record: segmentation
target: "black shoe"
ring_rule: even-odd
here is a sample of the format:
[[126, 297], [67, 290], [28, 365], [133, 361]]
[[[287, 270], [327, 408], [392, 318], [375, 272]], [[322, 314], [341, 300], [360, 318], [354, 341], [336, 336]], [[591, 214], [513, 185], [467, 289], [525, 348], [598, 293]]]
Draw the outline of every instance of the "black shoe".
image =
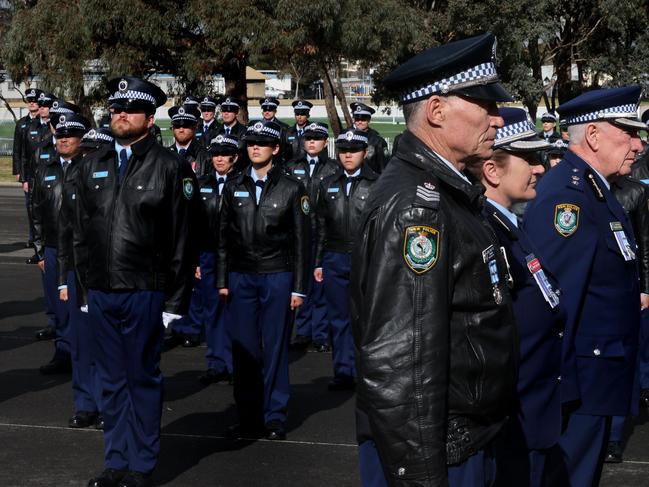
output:
[[41, 374], [47, 375], [60, 374], [65, 374], [71, 372], [71, 363], [70, 358], [58, 358], [54, 357], [49, 363], [44, 365], [39, 368]]
[[104, 418], [102, 414], [98, 414], [94, 425], [95, 429], [100, 430], [104, 430]]
[[313, 346], [316, 351], [321, 353], [324, 352], [328, 352], [331, 350], [330, 346], [326, 343], [314, 343]]
[[46, 326], [46, 327], [39, 330], [35, 333], [35, 336], [38, 341], [47, 340], [55, 339], [56, 337], [56, 332], [54, 327], [50, 326]]
[[100, 475], [89, 480], [88, 487], [117, 487], [121, 479], [126, 475], [126, 471], [107, 468], [109, 469], [104, 470]]
[[303, 350], [307, 348], [310, 344], [311, 342], [311, 338], [306, 336], [300, 335], [296, 335], [293, 341], [290, 343], [289, 348], [292, 349], [299, 350]]
[[26, 265], [27, 264], [38, 264], [38, 263], [40, 260], [37, 254], [35, 254], [31, 257], [25, 260]]
[[139, 472], [128, 472], [121, 480], [118, 484], [118, 487], [149, 487], [153, 486], [153, 482], [150, 474], [146, 474]]
[[607, 463], [623, 463], [623, 451], [620, 442], [609, 442], [607, 448], [606, 456], [604, 462]]
[[649, 408], [649, 389], [641, 389], [640, 394], [640, 403], [641, 407]]
[[24, 248], [33, 248], [33, 242], [28, 241], [24, 243]]
[[183, 340], [182, 345], [185, 348], [191, 348], [198, 347], [200, 344], [200, 338], [198, 337], [193, 336], [189, 335], [185, 335]]
[[206, 373], [200, 376], [199, 379], [200, 383], [204, 385], [208, 385], [213, 383], [224, 382], [226, 381], [231, 384], [232, 382], [232, 377], [230, 373], [226, 370], [218, 372], [214, 369], [209, 368]]
[[69, 420], [68, 425], [71, 428], [85, 428], [95, 424], [98, 416], [96, 412], [79, 411], [74, 414]]
[[229, 439], [257, 439], [262, 438], [265, 434], [265, 430], [261, 427], [257, 428], [236, 423], [228, 427], [225, 432], [225, 437]]
[[349, 376], [335, 376], [329, 383], [327, 387], [329, 391], [350, 391], [355, 390], [356, 385], [354, 377]]
[[284, 424], [280, 421], [273, 420], [265, 424], [266, 435], [266, 439], [271, 440], [286, 440], [286, 432]]
[[173, 332], [163, 340], [163, 350], [167, 351], [172, 349], [184, 343], [184, 335], [179, 333]]

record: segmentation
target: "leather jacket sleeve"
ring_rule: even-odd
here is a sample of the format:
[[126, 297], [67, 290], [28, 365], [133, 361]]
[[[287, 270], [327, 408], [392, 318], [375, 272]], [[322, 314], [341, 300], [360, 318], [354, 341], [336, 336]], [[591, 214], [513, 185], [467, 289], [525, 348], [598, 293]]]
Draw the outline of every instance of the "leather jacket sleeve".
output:
[[316, 268], [322, 267], [322, 264], [324, 252], [324, 245], [326, 238], [326, 220], [324, 212], [324, 207], [322, 199], [327, 196], [322, 181], [318, 186], [316, 193], [315, 209], [316, 229], [316, 244], [315, 267]]
[[19, 175], [21, 172], [22, 148], [22, 140], [24, 131], [24, 127], [28, 124], [26, 120], [22, 119], [17, 121], [14, 132], [13, 144], [12, 159], [12, 175]]
[[31, 199], [33, 230], [33, 240], [35, 251], [40, 261], [44, 259], [44, 248], [45, 244], [44, 239], [44, 219], [43, 221], [44, 211], [45, 197], [42, 186], [42, 178], [39, 173], [41, 172], [38, 170], [33, 179], [31, 191]]
[[74, 261], [72, 256], [73, 244], [73, 219], [72, 210], [67, 199], [71, 197], [68, 193], [67, 188], [64, 186], [62, 193], [62, 201], [57, 230], [57, 264], [58, 286], [67, 285], [67, 279], [68, 271], [73, 270]]
[[[354, 339], [357, 348], [358, 384], [358, 407], [367, 413], [388, 481], [391, 486], [447, 486], [446, 444], [450, 325], [449, 307], [449, 289], [452, 285], [448, 268], [452, 263], [447, 237], [448, 225], [442, 213], [436, 209], [413, 205], [380, 207], [371, 214], [365, 224], [352, 261], [351, 305]], [[404, 252], [404, 239], [408, 229], [418, 226], [432, 227], [439, 232], [436, 263], [426, 271], [419, 273], [408, 267]], [[393, 423], [395, 418], [400, 418], [400, 424]]]
[[295, 236], [294, 243], [294, 253], [293, 292], [307, 295], [310, 272], [309, 265], [311, 222], [309, 213], [313, 210], [305, 189], [301, 183], [297, 183], [292, 209], [293, 215]]
[[228, 258], [227, 254], [229, 233], [228, 231], [233, 193], [230, 189], [233, 186], [226, 184], [223, 189], [223, 193], [221, 199], [220, 217], [218, 230], [217, 243], [216, 266], [216, 285], [217, 289], [228, 288]]

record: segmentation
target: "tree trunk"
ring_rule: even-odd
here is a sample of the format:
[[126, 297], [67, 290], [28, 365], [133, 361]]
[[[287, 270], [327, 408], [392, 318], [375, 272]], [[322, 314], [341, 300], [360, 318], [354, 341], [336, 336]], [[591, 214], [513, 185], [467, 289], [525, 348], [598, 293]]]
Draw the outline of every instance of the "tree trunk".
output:
[[[539, 81], [543, 87], [543, 84], [541, 65], [541, 58], [540, 56], [537, 37], [532, 37], [529, 41], [528, 48], [533, 78]], [[528, 99], [525, 104], [532, 119], [532, 120], [536, 122], [537, 111], [538, 107], [538, 100]], [[550, 111], [547, 95], [543, 89], [543, 97], [548, 111]]]
[[566, 21], [565, 25], [554, 60], [554, 66], [557, 77], [556, 84], [559, 104], [563, 103], [572, 97], [571, 76], [572, 44], [573, 41], [572, 20], [570, 16], [566, 16]]
[[246, 68], [247, 62], [247, 56], [240, 58], [234, 58], [227, 63], [224, 70], [225, 85], [226, 95], [231, 95], [237, 98], [242, 102], [238, 116], [239, 121], [246, 126], [249, 121], [247, 90]]
[[353, 124], [353, 119], [352, 119], [340, 77], [340, 69], [337, 64], [333, 70], [332, 77], [334, 92], [342, 108], [342, 109], [347, 127], [351, 127]]
[[330, 125], [335, 138], [338, 136], [342, 130], [341, 122], [336, 109], [335, 102], [335, 97], [328, 68], [324, 62], [322, 63], [323, 81], [323, 87], [325, 104]]

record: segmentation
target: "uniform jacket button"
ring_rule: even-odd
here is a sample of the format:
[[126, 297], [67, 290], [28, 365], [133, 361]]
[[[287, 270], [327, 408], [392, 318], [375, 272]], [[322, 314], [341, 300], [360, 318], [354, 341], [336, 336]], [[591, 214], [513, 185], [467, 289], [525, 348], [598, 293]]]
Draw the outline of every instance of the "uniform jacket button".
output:
[[594, 355], [596, 356], [600, 356], [601, 354], [601, 353], [600, 349], [597, 348], [593, 350]]
[[558, 334], [559, 338], [563, 338], [564, 334], [563, 332], [559, 332]]
[[397, 473], [398, 476], [404, 476], [406, 471], [407, 470], [403, 467], [399, 467], [401, 468], [398, 468]]
[[557, 377], [557, 382], [561, 382], [562, 381], [562, 377], [560, 376]]

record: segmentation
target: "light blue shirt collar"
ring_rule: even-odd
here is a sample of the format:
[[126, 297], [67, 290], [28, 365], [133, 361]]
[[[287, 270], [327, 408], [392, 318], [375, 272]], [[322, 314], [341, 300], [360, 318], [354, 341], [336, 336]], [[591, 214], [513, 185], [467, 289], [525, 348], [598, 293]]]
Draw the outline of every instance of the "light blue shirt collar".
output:
[[250, 171], [250, 175], [254, 182], [259, 181], [257, 180], [265, 181], [267, 180], [268, 174], [266, 174], [263, 178], [259, 178], [257, 175], [255, 170], [251, 166]]
[[489, 198], [486, 199], [495, 207], [505, 216], [506, 216], [515, 227], [518, 228], [518, 222], [516, 214], [515, 214], [511, 211], [495, 201]]
[[593, 167], [589, 164], [590, 168], [595, 172], [607, 188], [608, 189], [610, 190], [610, 184], [602, 174], [600, 173]]
[[126, 149], [127, 159], [130, 159], [132, 154], [132, 150], [130, 146], [123, 146], [116, 141], [114, 143], [116, 152], [117, 152], [119, 158], [119, 154], [122, 149]]
[[451, 162], [447, 160], [442, 156], [439, 153], [435, 152], [435, 153], [451, 170], [465, 181], [470, 184], [472, 184], [471, 183], [466, 176], [455, 167]]
[[361, 168], [359, 167], [354, 173], [350, 175], [345, 171], [346, 178], [347, 177], [355, 177], [359, 176], [361, 172]]

